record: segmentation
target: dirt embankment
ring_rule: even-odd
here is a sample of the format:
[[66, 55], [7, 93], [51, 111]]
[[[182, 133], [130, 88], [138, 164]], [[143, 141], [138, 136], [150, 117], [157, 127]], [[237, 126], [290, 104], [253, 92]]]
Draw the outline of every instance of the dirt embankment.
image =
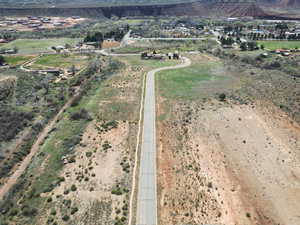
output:
[[[300, 205], [300, 197], [299, 193], [300, 185], [300, 127], [296, 122], [290, 119], [288, 115], [268, 101], [257, 101], [245, 104], [234, 103], [230, 101], [223, 102], [211, 98], [204, 100], [194, 101], [174, 100], [168, 103], [170, 107], [167, 119], [159, 121], [158, 126], [159, 153], [158, 158], [159, 172], [158, 176], [159, 194], [159, 223], [164, 225], [195, 224], [220, 224], [233, 225], [258, 224], [271, 225], [275, 224], [286, 225], [300, 225], [299, 211]], [[160, 98], [158, 115], [164, 114], [166, 109], [166, 99]]]

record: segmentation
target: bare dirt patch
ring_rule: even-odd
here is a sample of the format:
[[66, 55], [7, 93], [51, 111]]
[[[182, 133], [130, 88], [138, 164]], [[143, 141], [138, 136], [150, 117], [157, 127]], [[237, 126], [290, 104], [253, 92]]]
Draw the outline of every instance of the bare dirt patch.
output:
[[295, 127], [285, 120], [285, 114], [279, 114], [280, 120], [262, 113], [258, 110], [248, 106], [243, 107], [237, 106], [225, 106], [221, 107], [207, 104], [205, 109], [194, 106], [190, 107], [185, 105], [184, 113], [179, 111], [183, 105], [175, 107], [173, 120], [163, 123], [160, 132], [160, 137], [165, 137], [161, 142], [159, 159], [160, 173], [159, 179], [161, 188], [160, 204], [161, 210], [161, 224], [213, 223], [230, 224], [299, 224], [299, 219], [296, 212], [299, 207], [299, 197], [296, 192], [299, 188], [299, 151], [298, 153], [300, 136], [299, 127]]
[[[170, 99], [159, 97], [158, 116], [158, 129], [159, 151], [158, 158], [159, 218], [160, 224], [166, 225], [193, 224], [224, 224], [228, 225], [263, 224], [300, 224], [298, 213], [300, 197], [298, 193], [300, 186], [299, 180], [300, 164], [300, 130], [298, 124], [285, 113], [269, 101], [256, 98], [255, 102], [250, 100], [250, 96], [245, 104], [234, 101], [220, 101], [215, 99], [221, 91], [227, 91], [244, 85], [244, 74], [240, 74], [224, 69], [223, 74], [230, 73], [237, 80], [236, 85], [229, 86], [222, 81], [212, 81], [199, 84], [199, 99], [191, 101], [182, 99]], [[228, 87], [218, 89], [220, 83]], [[210, 86], [210, 89], [200, 86]], [[256, 81], [252, 80], [254, 87]]]

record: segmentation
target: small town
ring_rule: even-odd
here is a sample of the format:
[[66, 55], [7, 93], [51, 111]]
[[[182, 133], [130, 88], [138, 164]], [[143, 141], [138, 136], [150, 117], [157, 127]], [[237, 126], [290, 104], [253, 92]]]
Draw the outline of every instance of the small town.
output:
[[41, 17], [30, 16], [26, 17], [0, 17], [0, 33], [4, 32], [35, 31], [42, 31], [48, 29], [60, 29], [74, 26], [77, 24], [84, 22], [86, 19], [78, 17], [80, 16], [66, 17], [68, 18], [62, 17]]

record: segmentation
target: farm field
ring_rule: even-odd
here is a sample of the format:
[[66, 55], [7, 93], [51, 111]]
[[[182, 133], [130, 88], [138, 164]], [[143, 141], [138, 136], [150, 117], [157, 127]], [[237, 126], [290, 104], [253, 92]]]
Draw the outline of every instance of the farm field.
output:
[[78, 69], [79, 69], [87, 65], [88, 61], [88, 56], [84, 55], [70, 54], [64, 55], [66, 54], [52, 54], [50, 55], [45, 55], [37, 59], [34, 63], [29, 66], [32, 69], [47, 69], [51, 68], [70, 69], [73, 65]]
[[16, 47], [18, 49], [18, 53], [21, 54], [36, 54], [44, 52], [49, 52], [51, 47], [54, 46], [64, 46], [65, 44], [69, 44], [73, 46], [80, 41], [80, 39], [62, 38], [59, 38], [55, 39], [19, 39], [11, 42], [2, 46], [1, 48], [12, 48]]
[[274, 50], [282, 48], [291, 49], [300, 48], [300, 41], [258, 41], [258, 44], [263, 45], [264, 45], [266, 49]]

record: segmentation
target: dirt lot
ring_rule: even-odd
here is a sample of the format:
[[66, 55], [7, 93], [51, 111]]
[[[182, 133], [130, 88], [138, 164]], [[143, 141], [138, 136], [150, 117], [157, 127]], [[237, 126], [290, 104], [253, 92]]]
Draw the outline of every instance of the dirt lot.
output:
[[[199, 84], [198, 92], [192, 91], [195, 95], [193, 100], [165, 95], [164, 89], [159, 87], [160, 92], [158, 117], [159, 141], [159, 208], [160, 224], [166, 225], [193, 224], [222, 224], [227, 225], [268, 224], [295, 225], [300, 223], [298, 212], [300, 205], [299, 184], [300, 166], [300, 128], [297, 123], [268, 100], [259, 99], [255, 96], [251, 96], [251, 100], [244, 104], [229, 99], [225, 102], [217, 100], [219, 93], [223, 91], [238, 94], [249, 81], [242, 73], [236, 75], [233, 69], [229, 72], [224, 67], [223, 71], [216, 71], [232, 80], [233, 85], [225, 84], [224, 80], [212, 79], [204, 82]], [[225, 86], [229, 87], [230, 91], [220, 88]], [[213, 77], [217, 76], [215, 71], [211, 71]], [[199, 57], [194, 63], [203, 60]], [[253, 78], [251, 82], [258, 82]], [[277, 84], [271, 82], [269, 86]]]

